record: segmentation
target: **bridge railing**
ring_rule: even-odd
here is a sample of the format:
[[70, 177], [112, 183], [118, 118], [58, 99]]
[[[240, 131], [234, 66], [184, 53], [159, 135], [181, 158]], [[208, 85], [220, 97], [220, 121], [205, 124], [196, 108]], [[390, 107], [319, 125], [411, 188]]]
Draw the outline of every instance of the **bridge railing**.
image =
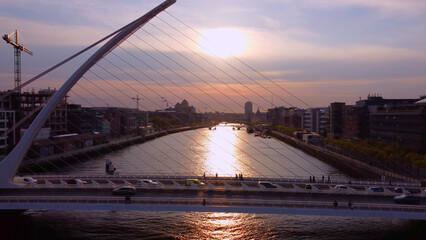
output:
[[[272, 208], [298, 208], [321, 209], [350, 210], [355, 211], [359, 210], [368, 211], [379, 211], [413, 213], [426, 213], [426, 206], [418, 205], [402, 205], [388, 204], [366, 203], [360, 203], [354, 204], [351, 209], [349, 206], [334, 206], [332, 202], [300, 201], [274, 200], [267, 200], [255, 199], [251, 200], [245, 199], [234, 199], [212, 198], [208, 198], [204, 204], [203, 198], [177, 198], [163, 197], [159, 198], [153, 197], [131, 197], [131, 204], [160, 205], [188, 205], [218, 207], [249, 207]], [[53, 203], [62, 204], [125, 204], [125, 197], [99, 196], [18, 196], [0, 196], [0, 203], [19, 204], [55, 204]]]
[[[41, 179], [45, 178], [48, 179], [54, 178], [67, 179], [115, 179], [156, 179], [175, 180], [193, 178], [209, 180], [238, 180], [237, 176], [202, 176], [182, 174], [170, 174], [164, 173], [158, 174], [129, 175], [90, 175], [63, 175], [57, 174], [33, 175], [29, 174], [28, 176], [32, 176]], [[386, 185], [390, 187], [394, 186], [407, 187], [419, 187], [421, 183], [413, 182], [394, 182], [375, 180], [367, 180], [345, 179], [329, 179], [331, 180], [319, 178], [315, 182], [315, 184], [337, 184], [360, 185], [367, 185], [372, 186], [379, 185], [381, 186]], [[273, 176], [244, 176], [244, 181], [264, 181], [292, 183], [314, 183], [309, 180], [309, 177], [286, 177], [288, 178]]]

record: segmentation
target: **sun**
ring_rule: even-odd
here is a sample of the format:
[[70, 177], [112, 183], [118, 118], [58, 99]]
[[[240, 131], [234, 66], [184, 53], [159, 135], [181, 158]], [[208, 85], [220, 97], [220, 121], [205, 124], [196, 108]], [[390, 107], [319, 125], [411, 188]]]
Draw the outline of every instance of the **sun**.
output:
[[246, 51], [247, 43], [247, 39], [243, 32], [239, 30], [228, 28], [218, 28], [216, 29], [210, 29], [202, 31], [202, 36], [199, 40], [200, 50], [205, 53], [216, 56], [221, 57], [225, 57], [242, 54]]

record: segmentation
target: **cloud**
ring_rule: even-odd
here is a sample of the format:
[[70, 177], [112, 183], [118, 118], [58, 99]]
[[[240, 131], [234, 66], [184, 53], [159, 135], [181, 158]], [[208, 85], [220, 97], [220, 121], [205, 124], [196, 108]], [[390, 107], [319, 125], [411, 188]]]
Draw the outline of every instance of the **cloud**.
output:
[[400, 16], [415, 16], [426, 13], [426, 2], [423, 0], [409, 0], [411, 1], [403, 0], [348, 0], [343, 1], [335, 0], [314, 0], [309, 2], [309, 4], [314, 4], [319, 6], [330, 7], [365, 7], [375, 9], [382, 13], [387, 15]]
[[377, 11], [385, 16], [397, 16], [412, 17], [421, 15], [426, 13], [426, 1], [422, 0], [359, 0], [310, 0], [306, 1], [292, 0], [269, 0], [273, 2], [298, 4], [302, 6], [308, 7], [323, 8], [327, 9], [336, 8], [342, 8], [363, 7], [373, 9]]
[[[313, 42], [303, 41], [294, 38], [283, 32], [272, 32], [260, 30], [247, 30], [246, 34], [250, 37], [249, 46], [249, 51], [247, 55], [251, 58], [261, 59], [270, 61], [277, 60], [283, 61], [300, 60], [324, 60], [328, 61], [335, 60], [353, 62], [387, 62], [397, 60], [407, 60], [426, 61], [426, 51], [417, 50], [413, 49], [374, 45], [361, 44], [357, 44], [338, 46], [331, 46], [318, 44]], [[264, 47], [266, 46], [274, 46], [272, 47]]]
[[18, 29], [22, 34], [25, 41], [24, 44], [30, 48], [35, 45], [42, 46], [86, 46], [94, 42], [107, 35], [109, 33], [103, 29], [96, 29], [89, 27], [76, 25], [66, 26], [61, 25], [40, 23], [36, 22], [0, 16], [1, 28], [4, 29]]

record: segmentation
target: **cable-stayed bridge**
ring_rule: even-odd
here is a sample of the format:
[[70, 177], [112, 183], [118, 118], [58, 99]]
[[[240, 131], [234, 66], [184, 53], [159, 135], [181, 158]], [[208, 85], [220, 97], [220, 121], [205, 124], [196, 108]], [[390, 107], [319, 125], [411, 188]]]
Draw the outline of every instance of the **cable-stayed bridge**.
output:
[[[137, 169], [139, 165], [151, 168], [157, 175], [129, 175], [122, 171], [119, 175], [83, 175], [71, 176], [54, 164], [63, 175], [41, 174], [33, 174], [34, 182], [24, 185], [13, 181], [21, 163], [25, 159], [34, 141], [48, 119], [67, 95], [74, 97], [89, 106], [119, 106], [123, 108], [141, 107], [147, 109], [151, 107], [162, 108], [153, 98], [165, 100], [164, 94], [176, 101], [182, 101], [189, 97], [218, 112], [222, 110], [236, 113], [231, 104], [243, 108], [239, 100], [245, 101], [273, 103], [261, 91], [266, 92], [283, 103], [292, 106], [282, 95], [288, 95], [308, 106], [306, 103], [237, 58], [233, 63], [194, 50], [196, 42], [184, 31], [195, 31], [168, 12], [168, 17], [188, 27], [182, 32], [157, 15], [176, 1], [166, 1], [145, 15], [111, 34], [90, 47], [107, 40], [104, 44], [79, 67], [42, 108], [20, 141], [8, 156], [0, 162], [0, 209], [105, 210], [179, 211], [210, 211], [322, 215], [426, 219], [426, 210], [423, 199], [425, 194], [418, 184], [394, 181], [391, 188], [387, 182], [350, 181], [334, 179], [313, 182], [304, 176], [311, 176], [313, 171], [323, 171], [323, 167], [283, 144], [279, 145], [304, 160], [303, 164], [282, 153], [274, 147], [254, 144], [237, 135], [222, 135], [213, 143], [220, 151], [212, 152], [213, 158], [203, 160], [220, 172], [235, 173], [249, 171], [258, 177], [247, 175], [243, 177], [205, 175], [174, 159], [178, 156], [196, 164], [196, 160], [177, 150], [174, 145], [178, 143], [201, 159], [199, 152], [209, 150], [198, 142], [211, 140], [202, 135], [186, 140], [174, 138], [174, 144], [162, 142], [174, 151], [170, 151], [154, 146], [155, 150], [174, 161], [172, 167], [150, 151], [142, 150], [143, 154], [155, 161], [144, 161], [144, 156], [133, 156], [142, 159], [138, 164], [125, 159], [121, 162]], [[111, 195], [111, 189], [122, 186], [137, 185], [137, 179], [151, 179], [157, 182], [158, 186], [139, 185], [137, 195], [132, 197], [129, 205], [125, 198]], [[393, 187], [402, 187], [421, 197], [420, 205], [399, 205], [392, 203], [392, 197], [400, 194], [393, 191]], [[254, 164], [247, 163], [238, 156], [234, 156], [237, 164], [217, 163], [225, 155], [235, 155], [234, 148], [242, 154], [253, 157]], [[173, 128], [177, 125], [188, 125], [192, 121], [171, 114], [172, 119], [162, 124]], [[126, 125], [121, 125], [126, 116], [108, 116], [109, 123], [125, 131]], [[235, 139], [258, 152], [253, 154], [245, 148], [234, 143]], [[191, 182], [187, 184], [187, 179], [198, 179], [204, 182], [204, 187]], [[147, 21], [154, 18], [169, 30]], [[268, 169], [275, 177], [269, 177], [258, 168]], [[136, 31], [145, 25], [150, 26], [149, 30], [142, 28], [143, 38]], [[370, 190], [371, 185], [384, 189], [379, 193]], [[28, 85], [41, 77], [43, 73], [23, 84]], [[347, 188], [343, 190], [334, 187], [343, 183]], [[139, 96], [143, 97], [147, 104], [139, 103]], [[46, 72], [50, 71], [68, 61], [67, 59]], [[285, 161], [271, 157], [271, 152]], [[254, 94], [254, 99], [248, 98], [246, 93]], [[270, 154], [258, 150], [266, 147]], [[294, 177], [283, 177], [283, 171]], [[80, 116], [82, 124], [89, 120]], [[222, 169], [231, 164], [231, 170]], [[179, 38], [169, 32], [179, 33]], [[264, 163], [266, 158], [272, 165]], [[264, 186], [258, 182], [268, 182]], [[65, 161], [69, 168], [74, 167]], [[260, 77], [262, 84], [254, 75]]]

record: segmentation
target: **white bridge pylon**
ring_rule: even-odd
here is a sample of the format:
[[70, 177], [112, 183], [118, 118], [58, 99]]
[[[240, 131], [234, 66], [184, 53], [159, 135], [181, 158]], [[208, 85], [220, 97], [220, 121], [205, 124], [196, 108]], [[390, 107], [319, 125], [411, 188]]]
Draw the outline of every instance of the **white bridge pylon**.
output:
[[79, 67], [63, 85], [53, 96], [32, 123], [20, 141], [7, 157], [0, 162], [0, 188], [13, 188], [21, 186], [13, 182], [14, 175], [15, 176], [20, 164], [38, 133], [47, 119], [59, 103], [65, 96], [68, 92], [87, 71], [101, 59], [135, 32], [154, 17], [176, 2], [176, 0], [167, 0], [162, 3], [141, 17], [131, 23], [125, 27], [106, 43], [97, 51], [84, 63]]

